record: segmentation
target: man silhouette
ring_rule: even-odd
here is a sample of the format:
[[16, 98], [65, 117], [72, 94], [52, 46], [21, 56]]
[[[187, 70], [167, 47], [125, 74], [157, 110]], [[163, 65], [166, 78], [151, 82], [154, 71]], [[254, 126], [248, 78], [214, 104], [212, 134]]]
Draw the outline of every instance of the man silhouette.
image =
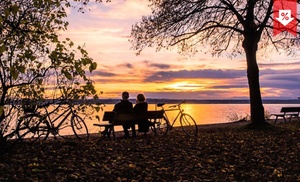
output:
[[[122, 100], [116, 104], [115, 105], [113, 111], [117, 112], [118, 113], [124, 113], [133, 112], [133, 104], [128, 100], [129, 98], [129, 93], [126, 91], [125, 90], [122, 94]], [[129, 137], [129, 133], [128, 130], [131, 126], [132, 130], [132, 136], [135, 137], [136, 135], [135, 126], [134, 124], [130, 125], [126, 125], [126, 123], [123, 127], [125, 135], [124, 136], [125, 138]]]

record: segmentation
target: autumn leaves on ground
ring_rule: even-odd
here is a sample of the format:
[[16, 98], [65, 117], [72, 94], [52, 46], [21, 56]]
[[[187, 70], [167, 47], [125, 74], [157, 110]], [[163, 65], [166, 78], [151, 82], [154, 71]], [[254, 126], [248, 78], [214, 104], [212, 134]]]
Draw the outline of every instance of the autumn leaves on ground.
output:
[[186, 137], [182, 131], [174, 131], [162, 138], [151, 136], [139, 136], [134, 139], [124, 139], [118, 138], [114, 141], [110, 139], [101, 139], [95, 135], [88, 141], [80, 141], [68, 139], [48, 140], [41, 144], [21, 143], [14, 147], [8, 145], [4, 150], [2, 146], [0, 157], [0, 181], [179, 181], [183, 180], [194, 181], [300, 181], [300, 125], [298, 121], [292, 124], [281, 124], [262, 130], [249, 130], [245, 126], [231, 127], [213, 127], [201, 128], [197, 138]]

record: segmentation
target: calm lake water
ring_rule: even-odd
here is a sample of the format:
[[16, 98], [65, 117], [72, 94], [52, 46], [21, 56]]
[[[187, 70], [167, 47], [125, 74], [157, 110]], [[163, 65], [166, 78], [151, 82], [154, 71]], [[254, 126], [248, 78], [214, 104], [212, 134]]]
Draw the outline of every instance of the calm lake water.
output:
[[[183, 107], [186, 113], [190, 114], [194, 118], [198, 125], [209, 124], [225, 123], [232, 122], [229, 118], [233, 115], [244, 117], [250, 114], [250, 104], [182, 104]], [[264, 104], [265, 111], [269, 113], [279, 113], [281, 107], [286, 106], [300, 106], [300, 104]], [[95, 120], [91, 121], [92, 120], [86, 120], [90, 133], [95, 133], [99, 132], [99, 127], [93, 126], [93, 123], [97, 123], [99, 121]], [[113, 104], [107, 104], [103, 111], [99, 112], [99, 116], [102, 118], [104, 111], [111, 111], [113, 108]], [[170, 120], [172, 120], [176, 116], [177, 112], [172, 111], [167, 113]], [[149, 104], [149, 110], [154, 110], [160, 108], [155, 108], [156, 104]], [[174, 104], [165, 104], [165, 110], [169, 106]], [[177, 119], [178, 123], [179, 125], [179, 121]]]
[[[187, 103], [182, 105], [182, 107], [186, 113], [190, 114], [195, 120], [198, 125], [202, 125], [209, 124], [228, 123], [233, 121], [232, 118], [242, 118], [250, 115], [250, 103], [233, 103], [227, 104], [221, 103], [223, 104], [211, 103]], [[104, 122], [101, 120], [105, 111], [110, 111], [114, 108], [114, 104], [106, 104], [102, 111], [98, 112], [100, 118], [99, 122], [94, 116], [93, 119], [84, 118], [88, 128], [89, 133], [98, 133], [100, 130], [100, 128], [92, 125], [95, 123]], [[265, 112], [270, 114], [273, 113], [279, 113], [282, 107], [289, 107], [296, 106], [300, 107], [300, 102], [297, 101], [297, 103], [290, 102], [290, 104], [284, 103], [272, 103], [264, 104]], [[60, 135], [72, 135], [74, 134], [70, 126], [59, 131]], [[170, 111], [166, 113], [171, 122], [172, 122], [178, 113], [178, 111]], [[155, 106], [157, 104], [149, 104], [148, 110], [159, 110], [160, 108]], [[115, 130], [119, 131], [123, 130], [121, 126], [116, 126]], [[173, 104], [166, 104], [163, 108], [168, 109], [170, 105], [175, 105]], [[175, 124], [180, 125], [180, 121], [178, 119]], [[13, 125], [12, 127], [10, 130], [13, 130]]]

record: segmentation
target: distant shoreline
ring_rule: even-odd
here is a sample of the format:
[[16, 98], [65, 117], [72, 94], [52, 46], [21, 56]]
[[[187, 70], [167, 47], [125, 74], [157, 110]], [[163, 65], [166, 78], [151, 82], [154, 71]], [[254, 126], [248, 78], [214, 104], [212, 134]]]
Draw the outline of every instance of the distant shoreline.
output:
[[[188, 99], [156, 99], [148, 98], [147, 101], [150, 104], [164, 103], [169, 104], [176, 104], [181, 102], [184, 100], [186, 100], [186, 103], [189, 104], [250, 104], [250, 101], [248, 100], [236, 100], [232, 99], [220, 100], [206, 100]], [[271, 100], [263, 100], [263, 104], [300, 104], [300, 99], [295, 99], [277, 100], [273, 100], [269, 99]], [[108, 104], [114, 104], [120, 101], [120, 99], [99, 99], [96, 101], [92, 101], [94, 102]], [[135, 103], [135, 99], [128, 99], [132, 102]]]
[[[163, 99], [165, 98], [160, 99], [148, 98], [147, 101], [150, 104], [164, 103], [167, 104], [177, 104], [182, 102], [183, 101], [188, 104], [250, 104], [250, 101], [245, 99], [244, 100], [240, 99], [223, 99], [225, 100], [219, 99], [214, 99], [216, 100], [209, 99], [205, 100], [189, 99]], [[84, 103], [97, 104], [114, 104], [120, 101], [120, 99], [100, 99], [92, 100], [94, 99], [90, 99], [86, 100], [71, 100], [73, 103], [78, 104]], [[267, 100], [263, 100], [263, 104], [300, 104], [300, 99], [277, 99], [279, 100], [265, 99]], [[61, 101], [57, 100], [47, 100], [43, 101], [52, 104], [58, 103]], [[129, 99], [133, 104], [137, 101], [134, 99]]]

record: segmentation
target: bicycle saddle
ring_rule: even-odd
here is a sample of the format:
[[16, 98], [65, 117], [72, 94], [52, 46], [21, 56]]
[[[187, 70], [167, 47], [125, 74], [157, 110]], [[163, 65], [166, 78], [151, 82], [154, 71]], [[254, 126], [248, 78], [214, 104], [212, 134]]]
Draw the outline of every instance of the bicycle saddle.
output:
[[164, 103], [158, 103], [157, 106], [160, 107], [166, 104]]

